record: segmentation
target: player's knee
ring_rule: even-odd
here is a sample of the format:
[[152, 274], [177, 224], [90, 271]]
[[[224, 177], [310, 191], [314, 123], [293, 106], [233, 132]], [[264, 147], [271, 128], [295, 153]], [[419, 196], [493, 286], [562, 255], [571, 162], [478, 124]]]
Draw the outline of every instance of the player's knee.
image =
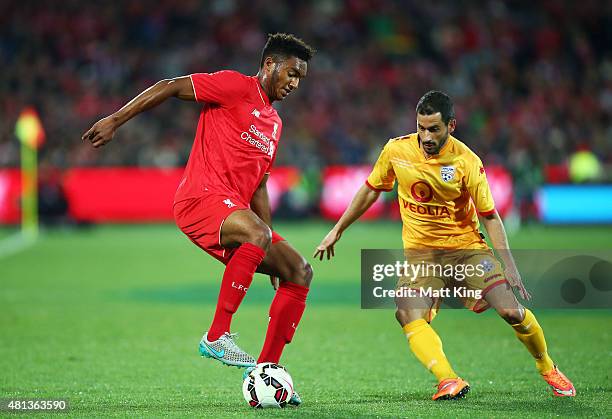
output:
[[262, 224], [255, 227], [249, 229], [247, 236], [246, 241], [251, 243], [267, 251], [271, 245], [272, 237], [272, 232], [270, 228], [266, 225], [262, 223]]
[[520, 309], [516, 308], [500, 308], [495, 311], [508, 323], [511, 324], [517, 324], [522, 322], [524, 316]]
[[312, 267], [309, 263], [302, 259], [300, 262], [291, 267], [291, 271], [288, 277], [291, 281], [296, 283], [302, 286], [309, 288], [313, 277], [313, 271]]
[[304, 281], [306, 285], [305, 286], [310, 288], [310, 284], [313, 278], [313, 270], [311, 265], [307, 262], [305, 262], [303, 268], [303, 277], [304, 275], [303, 281]]
[[410, 323], [415, 320], [422, 319], [426, 320], [426, 311], [424, 310], [410, 309], [406, 309], [398, 308], [395, 314], [396, 320], [403, 326]]

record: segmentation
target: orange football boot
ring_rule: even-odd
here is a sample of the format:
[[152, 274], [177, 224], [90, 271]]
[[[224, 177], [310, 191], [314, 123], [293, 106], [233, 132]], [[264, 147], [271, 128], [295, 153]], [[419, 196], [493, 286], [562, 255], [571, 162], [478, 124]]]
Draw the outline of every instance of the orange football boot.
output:
[[542, 374], [543, 379], [551, 386], [554, 395], [558, 397], [572, 397], [576, 396], [576, 391], [571, 381], [555, 366], [550, 372], [546, 374]]
[[460, 378], [451, 378], [443, 380], [439, 383], [438, 387], [438, 391], [432, 396], [432, 400], [454, 400], [463, 398], [469, 392], [470, 388], [469, 383]]

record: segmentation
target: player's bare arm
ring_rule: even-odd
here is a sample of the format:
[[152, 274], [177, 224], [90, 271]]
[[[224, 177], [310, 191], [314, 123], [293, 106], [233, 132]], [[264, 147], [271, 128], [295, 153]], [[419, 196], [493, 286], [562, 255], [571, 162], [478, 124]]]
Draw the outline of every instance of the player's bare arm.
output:
[[195, 101], [195, 97], [192, 84], [189, 76], [185, 76], [172, 79], [163, 79], [141, 93], [116, 112], [98, 121], [82, 136], [82, 140], [89, 140], [95, 148], [99, 148], [112, 140], [115, 132], [119, 127], [136, 115], [158, 105], [171, 97], [176, 97], [183, 100]]
[[362, 216], [377, 200], [381, 192], [373, 190], [363, 185], [355, 195], [350, 204], [334, 227], [325, 237], [315, 251], [313, 257], [323, 260], [325, 253], [328, 260], [334, 256], [334, 244], [339, 241], [343, 232], [354, 222]]
[[[266, 174], [252, 196], [250, 204], [251, 210], [263, 221], [272, 229], [272, 218], [267, 187], [267, 181], [270, 174]], [[273, 287], [276, 290], [279, 284], [279, 278], [276, 276], [270, 275], [270, 280]]]
[[510, 250], [509, 245], [503, 223], [497, 211], [492, 212], [494, 213], [481, 218], [482, 222], [488, 234], [494, 248], [502, 259], [505, 266], [505, 274], [506, 278], [512, 287], [518, 290], [523, 299], [530, 300], [531, 296], [523, 284], [522, 279]]

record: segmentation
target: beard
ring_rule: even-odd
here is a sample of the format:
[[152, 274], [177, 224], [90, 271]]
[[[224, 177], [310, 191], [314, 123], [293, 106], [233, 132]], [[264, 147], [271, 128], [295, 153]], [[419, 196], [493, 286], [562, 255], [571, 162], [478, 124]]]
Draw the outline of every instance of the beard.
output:
[[447, 130], [443, 138], [439, 141], [437, 145], [435, 147], [432, 142], [430, 148], [425, 149], [425, 144], [421, 139], [419, 135], [419, 141], [420, 141], [424, 151], [428, 154], [431, 155], [435, 155], [439, 153], [440, 149], [444, 146], [447, 141], [449, 136], [448, 129]]

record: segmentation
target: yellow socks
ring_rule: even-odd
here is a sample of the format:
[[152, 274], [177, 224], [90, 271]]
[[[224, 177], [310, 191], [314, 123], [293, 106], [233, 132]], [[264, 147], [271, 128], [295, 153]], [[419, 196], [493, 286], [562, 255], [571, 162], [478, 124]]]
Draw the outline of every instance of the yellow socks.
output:
[[[439, 382], [445, 379], [458, 377], [450, 365], [443, 351], [441, 340], [431, 326], [423, 319], [419, 319], [406, 324], [403, 328], [412, 351], [419, 361], [436, 376]], [[543, 331], [532, 312], [525, 308], [525, 317], [521, 323], [512, 325], [518, 338], [525, 346], [535, 359], [536, 367], [541, 374], [549, 373], [555, 366], [548, 354]]]
[[532, 312], [525, 308], [525, 316], [522, 322], [517, 324], [512, 325], [517, 337], [521, 341], [536, 360], [536, 367], [541, 375], [549, 372], [554, 368], [554, 364], [547, 352], [547, 347], [542, 329]]
[[420, 362], [435, 375], [439, 382], [445, 379], [458, 377], [451, 367], [443, 351], [442, 343], [438, 335], [424, 319], [419, 319], [406, 324], [403, 328], [412, 351]]

